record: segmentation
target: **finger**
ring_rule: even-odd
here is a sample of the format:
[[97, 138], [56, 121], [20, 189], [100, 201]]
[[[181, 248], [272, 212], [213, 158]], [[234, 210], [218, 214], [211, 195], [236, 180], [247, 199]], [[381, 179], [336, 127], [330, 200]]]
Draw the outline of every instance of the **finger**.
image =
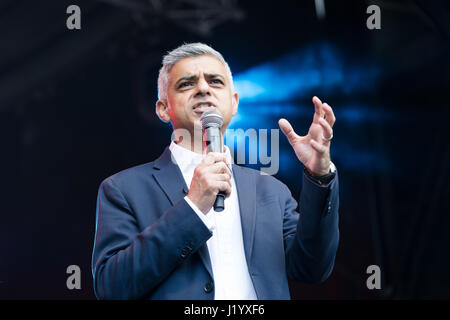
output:
[[321, 154], [325, 153], [327, 149], [328, 148], [324, 145], [320, 143], [319, 143], [315, 140], [311, 139], [310, 142], [310, 144], [314, 150]]
[[325, 114], [325, 118], [328, 123], [329, 123], [332, 128], [336, 120], [333, 110], [327, 103], [323, 103], [323, 107]]
[[224, 181], [217, 181], [215, 184], [217, 192], [218, 194], [219, 192], [220, 191], [225, 192], [228, 198], [231, 193], [231, 183]]
[[298, 136], [293, 129], [291, 125], [286, 119], [283, 118], [278, 121], [280, 128], [287, 138], [290, 143], [292, 144], [296, 140]]
[[321, 100], [316, 96], [314, 96], [312, 100], [314, 104], [315, 108], [314, 118], [313, 120], [314, 122], [318, 122], [318, 119], [324, 116], [323, 106]]
[[324, 132], [323, 133], [323, 138], [327, 138], [323, 140], [324, 142], [328, 143], [331, 141], [327, 140], [325, 140], [331, 138], [333, 134], [333, 131], [329, 123], [324, 118], [320, 118], [319, 121], [319, 123], [322, 127]]
[[228, 161], [226, 153], [221, 153], [213, 152], [213, 156], [215, 160], [215, 162], [224, 162], [225, 164], [229, 164], [229, 161]]
[[231, 176], [229, 169], [226, 164], [222, 161], [221, 161], [213, 164], [208, 167], [207, 171], [213, 173], [226, 173]]
[[226, 161], [226, 157], [225, 153], [209, 152], [203, 160], [202, 162], [207, 165], [210, 165], [215, 163], [219, 161], [223, 161], [224, 162]]
[[231, 181], [232, 176], [231, 175], [228, 171], [226, 172], [211, 172], [209, 177], [207, 178], [210, 178], [215, 181]]
[[227, 173], [220, 173], [218, 174], [214, 174], [214, 179], [217, 181], [231, 181], [231, 176]]

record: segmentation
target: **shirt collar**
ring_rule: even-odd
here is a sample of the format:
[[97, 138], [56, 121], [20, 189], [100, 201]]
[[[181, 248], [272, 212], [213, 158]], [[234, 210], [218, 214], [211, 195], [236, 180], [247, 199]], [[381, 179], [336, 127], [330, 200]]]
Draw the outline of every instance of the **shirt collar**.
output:
[[[190, 150], [178, 145], [172, 140], [169, 148], [171, 152], [174, 159], [180, 168], [181, 171], [183, 172], [191, 166], [196, 167], [204, 158], [205, 154], [196, 153]], [[224, 146], [226, 158], [231, 165], [233, 161], [231, 156], [229, 148], [226, 145]]]

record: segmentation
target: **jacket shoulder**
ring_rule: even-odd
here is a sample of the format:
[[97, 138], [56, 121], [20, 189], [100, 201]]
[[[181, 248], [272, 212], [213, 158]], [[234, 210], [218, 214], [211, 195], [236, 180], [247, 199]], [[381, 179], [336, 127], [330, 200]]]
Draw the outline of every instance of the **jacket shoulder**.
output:
[[144, 179], [146, 179], [163, 166], [170, 160], [170, 152], [168, 146], [161, 155], [161, 156], [154, 160], [149, 162], [131, 167], [120, 171], [108, 177], [102, 181], [102, 185], [106, 182], [113, 183], [119, 185], [119, 186]]
[[154, 167], [155, 161], [153, 161], [131, 167], [120, 171], [106, 178], [101, 182], [100, 186], [107, 184], [112, 184], [118, 186], [119, 188], [128, 186], [138, 181], [146, 179], [153, 174], [156, 170]]

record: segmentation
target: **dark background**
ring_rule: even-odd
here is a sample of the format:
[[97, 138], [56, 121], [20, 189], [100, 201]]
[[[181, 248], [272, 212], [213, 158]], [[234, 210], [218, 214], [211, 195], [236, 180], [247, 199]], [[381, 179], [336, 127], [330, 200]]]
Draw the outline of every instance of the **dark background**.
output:
[[[312, 96], [316, 95], [333, 106], [337, 119], [331, 155], [340, 175], [340, 243], [333, 274], [321, 285], [290, 284], [293, 299], [450, 299], [449, 211], [450, 179], [449, 99], [450, 85], [450, 10], [445, 1], [325, 1], [326, 17], [319, 19], [314, 1], [118, 1], [43, 1], [1, 0], [0, 5], [0, 136], [1, 145], [0, 299], [94, 299], [90, 267], [95, 228], [95, 211], [97, 191], [102, 180], [123, 169], [156, 159], [170, 141], [170, 128], [158, 120], [154, 113], [157, 74], [163, 54], [184, 42], [200, 41], [209, 44], [222, 53], [230, 65], [236, 80], [262, 81], [260, 75], [265, 69], [282, 76], [269, 82], [266, 96], [261, 99], [243, 98], [240, 105], [241, 118], [235, 127], [276, 128], [279, 117], [287, 117], [299, 134], [305, 134], [313, 114]], [[280, 136], [281, 167], [276, 176], [289, 186], [295, 197], [299, 196], [302, 171], [284, 137]], [[67, 30], [66, 7], [76, 3], [82, 11], [82, 30]], [[366, 268], [373, 264], [379, 265], [382, 273], [382, 290], [368, 290]], [[74, 264], [81, 266], [82, 290], [68, 290], [66, 268]], [[377, 4], [381, 9], [381, 30], [367, 30], [368, 4]], [[278, 97], [295, 80], [302, 85], [280, 101]]]

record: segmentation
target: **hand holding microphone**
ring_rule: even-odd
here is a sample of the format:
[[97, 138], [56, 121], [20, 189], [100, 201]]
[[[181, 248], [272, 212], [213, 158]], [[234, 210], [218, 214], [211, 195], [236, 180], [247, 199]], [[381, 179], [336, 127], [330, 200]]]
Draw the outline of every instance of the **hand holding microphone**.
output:
[[210, 110], [203, 113], [201, 118], [203, 134], [203, 141], [208, 153], [205, 158], [195, 170], [189, 191], [188, 196], [193, 203], [206, 215], [214, 204], [214, 211], [220, 212], [224, 210], [224, 198], [229, 196], [231, 192], [231, 173], [229, 168], [226, 163], [226, 158], [224, 153], [222, 153], [222, 139], [220, 131], [223, 121], [221, 114], [216, 110]]
[[197, 208], [205, 214], [207, 214], [213, 206], [219, 193], [223, 191], [223, 195], [228, 197], [231, 192], [231, 174], [226, 164], [226, 159], [225, 154], [221, 153], [210, 152], [196, 168], [191, 183], [188, 194], [189, 199], [197, 206]]

